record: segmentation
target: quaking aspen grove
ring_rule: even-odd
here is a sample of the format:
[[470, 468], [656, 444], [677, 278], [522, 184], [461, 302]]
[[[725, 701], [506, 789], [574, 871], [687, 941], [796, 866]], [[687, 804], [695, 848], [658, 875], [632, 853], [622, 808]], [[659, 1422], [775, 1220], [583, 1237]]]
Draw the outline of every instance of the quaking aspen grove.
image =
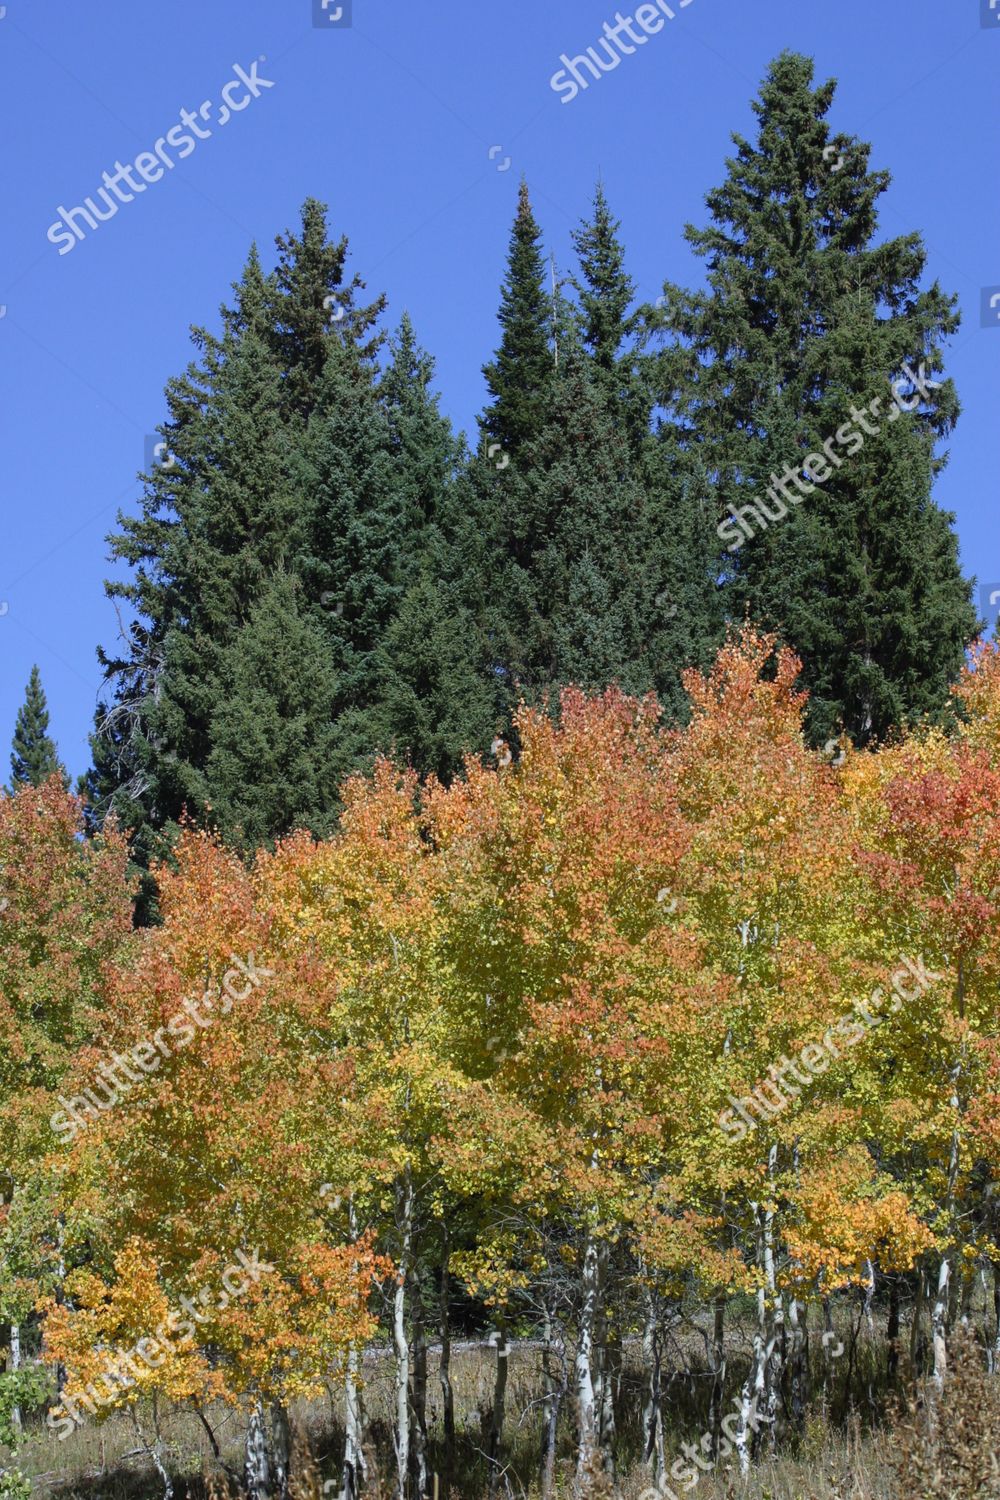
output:
[[[231, 1481], [260, 1496], [295, 1487], [294, 1404], [332, 1395], [339, 1446], [329, 1485], [348, 1499], [385, 1482], [399, 1498], [465, 1493], [472, 1472], [490, 1495], [508, 1493], [512, 1474], [544, 1495], [604, 1493], [631, 1473], [658, 1496], [690, 1490], [713, 1467], [738, 1473], [803, 1439], [816, 1382], [860, 1405], [870, 1374], [855, 1359], [859, 1328], [885, 1316], [889, 1366], [945, 1390], [951, 1346], [975, 1331], [991, 1363], [1000, 1347], [1000, 1221], [996, 1208], [1000, 1029], [1000, 648], [982, 646], [956, 686], [954, 729], [914, 730], [875, 750], [810, 749], [795, 655], [749, 627], [729, 638], [709, 673], [688, 672], [689, 723], [664, 728], [655, 699], [565, 690], [557, 714], [524, 707], [516, 718], [517, 754], [500, 741], [447, 786], [387, 760], [345, 784], [340, 829], [325, 841], [297, 833], [248, 863], [193, 827], [156, 875], [160, 925], [134, 932], [122, 841], [78, 839], [79, 807], [58, 776], [0, 799], [3, 1247], [2, 1308], [12, 1352], [0, 1406], [5, 1440], [17, 1443], [30, 1417], [69, 1448], [84, 1427], [124, 1414], [168, 1495], [174, 1483], [164, 1410], [190, 1409]], [[461, 1329], [484, 1345], [491, 1390], [473, 1443], [455, 1414], [455, 1344]], [[694, 1399], [672, 1396], [684, 1331], [701, 1349]], [[392, 1373], [389, 1430], [367, 1410], [375, 1355]], [[517, 1406], [509, 1378], [515, 1354], [536, 1370], [538, 1399]], [[227, 1409], [239, 1419], [244, 1453], [236, 1466], [219, 1432]], [[534, 1432], [528, 1469], [521, 1427]]]

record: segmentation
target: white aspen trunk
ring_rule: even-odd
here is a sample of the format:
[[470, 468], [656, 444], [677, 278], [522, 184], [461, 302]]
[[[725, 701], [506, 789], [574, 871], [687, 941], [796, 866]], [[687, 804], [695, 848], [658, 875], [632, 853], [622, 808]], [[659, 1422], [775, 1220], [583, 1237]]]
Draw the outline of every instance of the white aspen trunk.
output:
[[873, 1306], [876, 1287], [876, 1275], [873, 1263], [870, 1258], [865, 1260], [864, 1297], [864, 1315], [870, 1337], [874, 1338], [875, 1330], [873, 1311]]
[[418, 1500], [423, 1500], [428, 1491], [426, 1404], [427, 1400], [427, 1351], [424, 1318], [424, 1311], [419, 1278], [414, 1276], [411, 1298], [411, 1320], [413, 1327], [412, 1392], [412, 1428], [414, 1473]]
[[496, 1362], [493, 1403], [489, 1439], [488, 1457], [489, 1461], [488, 1492], [489, 1500], [494, 1500], [499, 1490], [503, 1470], [502, 1453], [503, 1434], [505, 1422], [506, 1394], [509, 1368], [509, 1346], [505, 1327], [501, 1324], [496, 1343]]
[[[559, 1417], [568, 1386], [568, 1369], [565, 1354], [565, 1345], [561, 1335], [557, 1344], [553, 1334], [553, 1325], [550, 1307], [546, 1304], [544, 1325], [545, 1343], [543, 1354], [543, 1366], [545, 1378], [545, 1398], [544, 1402], [545, 1426], [543, 1430], [541, 1500], [552, 1500], [555, 1488], [555, 1466]], [[552, 1366], [553, 1354], [558, 1355], [560, 1375], [558, 1383], [554, 1378]]]
[[[947, 1371], [947, 1343], [950, 1283], [953, 1273], [953, 1250], [950, 1244], [943, 1253], [939, 1270], [937, 1295], [933, 1306], [931, 1323], [933, 1356], [933, 1381], [938, 1390], [942, 1390]], [[950, 1100], [956, 1123], [952, 1133], [945, 1211], [948, 1233], [952, 1233], [960, 1158], [960, 1135], [958, 1123], [961, 1112], [961, 1081], [964, 1070], [964, 1047], [951, 1071], [952, 1094]], [[956, 989], [956, 1001], [960, 1021], [965, 1018], [963, 965], [959, 960]]]
[[291, 1439], [287, 1410], [281, 1404], [274, 1404], [271, 1410], [271, 1450], [274, 1488], [277, 1495], [285, 1500], [288, 1494]]
[[449, 1493], [451, 1475], [454, 1463], [455, 1434], [454, 1397], [451, 1377], [450, 1304], [450, 1243], [447, 1226], [443, 1224], [440, 1275], [439, 1312], [439, 1330], [441, 1345], [439, 1365], [439, 1382], [441, 1387], [444, 1446], [443, 1465], [445, 1495]]
[[[763, 1272], [765, 1300], [759, 1310], [762, 1335], [769, 1352], [764, 1369], [765, 1385], [765, 1407], [769, 1446], [774, 1451], [777, 1434], [778, 1399], [782, 1374], [782, 1358], [784, 1327], [784, 1313], [783, 1300], [777, 1296], [773, 1233], [774, 1213], [770, 1205], [760, 1211], [761, 1268]], [[774, 1178], [777, 1161], [777, 1146], [772, 1146], [769, 1153], [768, 1166], [769, 1180]]]
[[943, 1386], [947, 1371], [947, 1344], [946, 1329], [949, 1286], [951, 1274], [950, 1252], [946, 1251], [941, 1258], [939, 1270], [937, 1293], [932, 1309], [933, 1381], [940, 1391]]
[[352, 1344], [348, 1352], [345, 1385], [345, 1447], [342, 1474], [341, 1500], [356, 1500], [362, 1484], [367, 1476], [367, 1467], [364, 1455], [364, 1416], [359, 1380], [361, 1368], [361, 1355], [357, 1346]]
[[651, 1471], [653, 1488], [661, 1489], [666, 1475], [666, 1466], [662, 1406], [662, 1346], [659, 1297], [651, 1287], [646, 1290], [646, 1308], [643, 1336], [643, 1361], [646, 1373], [646, 1397], [643, 1416], [644, 1447], [643, 1458]]
[[606, 1298], [609, 1276], [611, 1247], [603, 1241], [598, 1250], [598, 1294], [595, 1324], [595, 1398], [598, 1443], [605, 1472], [614, 1480], [615, 1474], [615, 1405], [615, 1383], [619, 1373], [616, 1363], [615, 1352], [610, 1343]]
[[[358, 1345], [352, 1344], [348, 1351], [345, 1379], [345, 1446], [342, 1473], [341, 1500], [356, 1500], [361, 1486], [367, 1476], [367, 1466], [364, 1454], [365, 1416], [360, 1384], [362, 1357]], [[358, 1232], [355, 1202], [352, 1194], [348, 1206], [349, 1231], [352, 1244], [356, 1241]]]
[[245, 1436], [244, 1455], [244, 1486], [249, 1500], [268, 1500], [271, 1490], [271, 1477], [267, 1446], [263, 1406], [259, 1399], [253, 1403]]
[[397, 1182], [395, 1210], [399, 1249], [392, 1324], [395, 1359], [395, 1440], [398, 1500], [406, 1500], [410, 1462], [410, 1395], [409, 1391], [410, 1369], [409, 1346], [406, 1328], [406, 1282], [409, 1274], [412, 1240], [413, 1192], [409, 1167]]
[[[757, 1293], [758, 1324], [754, 1339], [753, 1360], [741, 1393], [740, 1411], [735, 1444], [741, 1475], [745, 1476], [749, 1473], [752, 1439], [756, 1438], [762, 1425], [770, 1424], [772, 1443], [776, 1410], [776, 1383], [772, 1366], [775, 1354], [775, 1274], [773, 1244], [773, 1210], [769, 1207], [754, 1203], [753, 1208], [757, 1221], [757, 1262], [762, 1275], [762, 1283]], [[772, 1146], [769, 1152], [768, 1165], [769, 1176], [773, 1176], [778, 1148]]]
[[734, 1445], [741, 1475], [745, 1478], [749, 1474], [751, 1437], [754, 1421], [756, 1404], [764, 1385], [763, 1364], [763, 1342], [759, 1330], [754, 1339], [754, 1355], [752, 1364], [741, 1390], [737, 1427]]
[[[799, 1430], [805, 1421], [806, 1407], [807, 1333], [805, 1322], [800, 1327], [799, 1318], [799, 1304], [794, 1293], [789, 1302], [789, 1325], [791, 1329], [791, 1405], [793, 1425]], [[807, 1315], [807, 1307], [803, 1304], [803, 1310]]]
[[593, 1374], [594, 1331], [597, 1312], [599, 1284], [599, 1260], [597, 1244], [589, 1231], [584, 1250], [581, 1278], [581, 1302], [578, 1336], [574, 1367], [578, 1415], [577, 1484], [581, 1484], [591, 1465], [597, 1446], [597, 1413]]
[[[15, 1322], [10, 1325], [10, 1348], [9, 1367], [12, 1373], [17, 1371], [21, 1368], [22, 1362], [20, 1329], [19, 1324]], [[18, 1429], [22, 1429], [22, 1415], [20, 1407], [15, 1405], [11, 1411], [11, 1424]]]

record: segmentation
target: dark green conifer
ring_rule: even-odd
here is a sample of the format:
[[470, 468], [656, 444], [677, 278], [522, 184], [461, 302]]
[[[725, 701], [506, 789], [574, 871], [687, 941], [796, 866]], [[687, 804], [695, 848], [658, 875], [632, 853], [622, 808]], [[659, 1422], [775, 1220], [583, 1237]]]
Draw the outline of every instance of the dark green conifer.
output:
[[[976, 626], [969, 585], [961, 577], [951, 517], [935, 508], [930, 491], [941, 461], [934, 444], [951, 430], [959, 408], [951, 380], [926, 390], [912, 413], [890, 420], [890, 386], [906, 369], [933, 378], [942, 368], [941, 343], [959, 324], [954, 299], [936, 284], [922, 290], [927, 253], [918, 234], [878, 241], [878, 201], [889, 185], [889, 174], [869, 168], [870, 146], [854, 137], [831, 134], [827, 120], [836, 85], [814, 85], [812, 60], [786, 52], [773, 63], [753, 108], [759, 125], [755, 141], [737, 136], [725, 184], [707, 196], [711, 223], [686, 235], [707, 265], [707, 289], [695, 294], [668, 285], [666, 312], [650, 315], [674, 336], [659, 362], [655, 395], [676, 420], [679, 444], [714, 482], [730, 614], [776, 628], [803, 658], [813, 734], [820, 741], [845, 726], [859, 745], [884, 736], [902, 721], [945, 711], [948, 688]], [[810, 489], [767, 493], [772, 483], [825, 453], [829, 476]], [[881, 404], [876, 433], [863, 434], [860, 449], [848, 435], [874, 400]], [[763, 525], [745, 511], [743, 528], [732, 516], [752, 502], [763, 507]]]
[[17, 714], [11, 754], [11, 792], [25, 786], [39, 787], [57, 773], [62, 778], [64, 785], [68, 786], [68, 777], [58, 758], [56, 746], [49, 734], [49, 714], [38, 668], [36, 664], [31, 669], [24, 702]]

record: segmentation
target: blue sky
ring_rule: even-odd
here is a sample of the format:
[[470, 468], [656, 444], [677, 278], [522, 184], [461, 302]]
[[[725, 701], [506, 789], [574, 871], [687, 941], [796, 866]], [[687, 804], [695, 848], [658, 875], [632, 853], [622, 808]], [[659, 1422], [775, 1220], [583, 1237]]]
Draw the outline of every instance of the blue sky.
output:
[[[270, 264], [275, 234], [294, 224], [308, 194], [330, 203], [332, 228], [350, 237], [353, 267], [387, 297], [393, 322], [407, 308], [436, 360], [444, 410], [468, 429], [483, 401], [481, 367], [495, 345], [498, 292], [519, 174], [526, 174], [548, 243], [562, 263], [599, 173], [620, 219], [640, 293], [655, 298], [665, 277], [692, 284], [701, 274], [680, 234], [685, 221], [704, 222], [703, 194], [721, 179], [731, 130], [751, 131], [750, 103], [769, 60], [785, 46], [815, 55], [819, 76], [840, 79], [832, 125], [874, 142], [873, 162], [895, 178], [882, 214], [884, 235], [921, 230], [930, 251], [930, 274], [960, 295], [965, 320], [946, 361], [965, 406], [936, 498], [957, 514], [965, 571], [1000, 589], [996, 494], [1000, 433], [996, 412], [1000, 330], [980, 327], [983, 288], [1000, 289], [997, 115], [1000, 38], [980, 22], [985, 0], [693, 0], [640, 50], [566, 106], [549, 84], [562, 52], [582, 53], [615, 15], [614, 0], [353, 0], [353, 25], [315, 25], [311, 0], [172, 0], [171, 5], [10, 0], [0, 24], [4, 226], [0, 261], [0, 481], [4, 506], [0, 565], [0, 780], [7, 774], [7, 746], [32, 662], [39, 662], [61, 753], [74, 775], [88, 764], [87, 736], [100, 681], [95, 644], [113, 644], [118, 624], [101, 586], [108, 571], [105, 540], [119, 506], [135, 506], [146, 438], [164, 416], [163, 384], [189, 360], [188, 324], [212, 324], [253, 238]], [[204, 101], [214, 100], [210, 137], [65, 255], [46, 236], [60, 205], [79, 205], [117, 161], [129, 164]], [[236, 64], [249, 74], [274, 83], [220, 127], [219, 102]]]

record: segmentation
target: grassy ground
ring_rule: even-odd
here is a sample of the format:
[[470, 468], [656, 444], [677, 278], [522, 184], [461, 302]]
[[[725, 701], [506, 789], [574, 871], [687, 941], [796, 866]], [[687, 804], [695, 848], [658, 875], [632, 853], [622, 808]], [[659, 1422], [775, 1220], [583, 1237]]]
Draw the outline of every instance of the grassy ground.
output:
[[[940, 1495], [950, 1500], [1000, 1495], [1000, 1477], [994, 1491], [978, 1477], [974, 1489], [902, 1489], [892, 1478], [892, 1460], [901, 1450], [900, 1429], [889, 1435], [879, 1420], [886, 1407], [885, 1349], [879, 1339], [860, 1338], [835, 1361], [817, 1353], [812, 1362], [812, 1392], [804, 1429], [788, 1442], [786, 1451], [757, 1465], [746, 1487], [732, 1464], [701, 1478], [692, 1493], [700, 1500], [894, 1500]], [[119, 1411], [103, 1423], [90, 1422], [62, 1443], [43, 1428], [33, 1431], [17, 1462], [39, 1493], [83, 1500], [159, 1500], [164, 1490], [141, 1447], [133, 1419]], [[478, 1500], [486, 1494], [485, 1427], [491, 1405], [495, 1354], [487, 1347], [460, 1348], [452, 1358], [459, 1454], [451, 1491], [453, 1500]], [[512, 1497], [536, 1497], [541, 1443], [539, 1410], [540, 1356], [537, 1347], [524, 1344], [513, 1349], [507, 1398], [506, 1467], [502, 1492]], [[138, 1419], [144, 1435], [158, 1425], [177, 1500], [221, 1496], [224, 1482], [207, 1435], [194, 1414], [181, 1408], [141, 1409]], [[339, 1397], [301, 1405], [293, 1411], [300, 1497], [322, 1497], [324, 1481], [338, 1479], [343, 1440]], [[668, 1468], [681, 1455], [680, 1442], [697, 1442], [705, 1417], [705, 1372], [698, 1362], [699, 1338], [695, 1329], [679, 1340], [666, 1398]], [[638, 1500], [651, 1479], [638, 1462], [643, 1391], [636, 1344], [624, 1350], [618, 1441], [622, 1500]], [[365, 1386], [372, 1458], [388, 1496], [392, 1462], [392, 1393], [390, 1360], [372, 1351], [366, 1361]], [[1000, 1447], [1000, 1412], [993, 1381], [988, 1401], [978, 1385], [957, 1415], [959, 1468], [977, 1422], [987, 1429], [977, 1437], [991, 1453]], [[206, 1412], [225, 1463], [238, 1472], [242, 1466], [243, 1414], [221, 1407]], [[430, 1467], [439, 1471], [442, 1459], [436, 1360], [432, 1351], [429, 1366]], [[567, 1409], [559, 1446], [559, 1496], [570, 1496], [573, 1465], [571, 1412]], [[919, 1422], [901, 1438], [913, 1473], [921, 1467]], [[734, 1388], [745, 1356], [746, 1336], [735, 1332], [729, 1355]], [[331, 1483], [325, 1492], [328, 1500], [339, 1488]]]

